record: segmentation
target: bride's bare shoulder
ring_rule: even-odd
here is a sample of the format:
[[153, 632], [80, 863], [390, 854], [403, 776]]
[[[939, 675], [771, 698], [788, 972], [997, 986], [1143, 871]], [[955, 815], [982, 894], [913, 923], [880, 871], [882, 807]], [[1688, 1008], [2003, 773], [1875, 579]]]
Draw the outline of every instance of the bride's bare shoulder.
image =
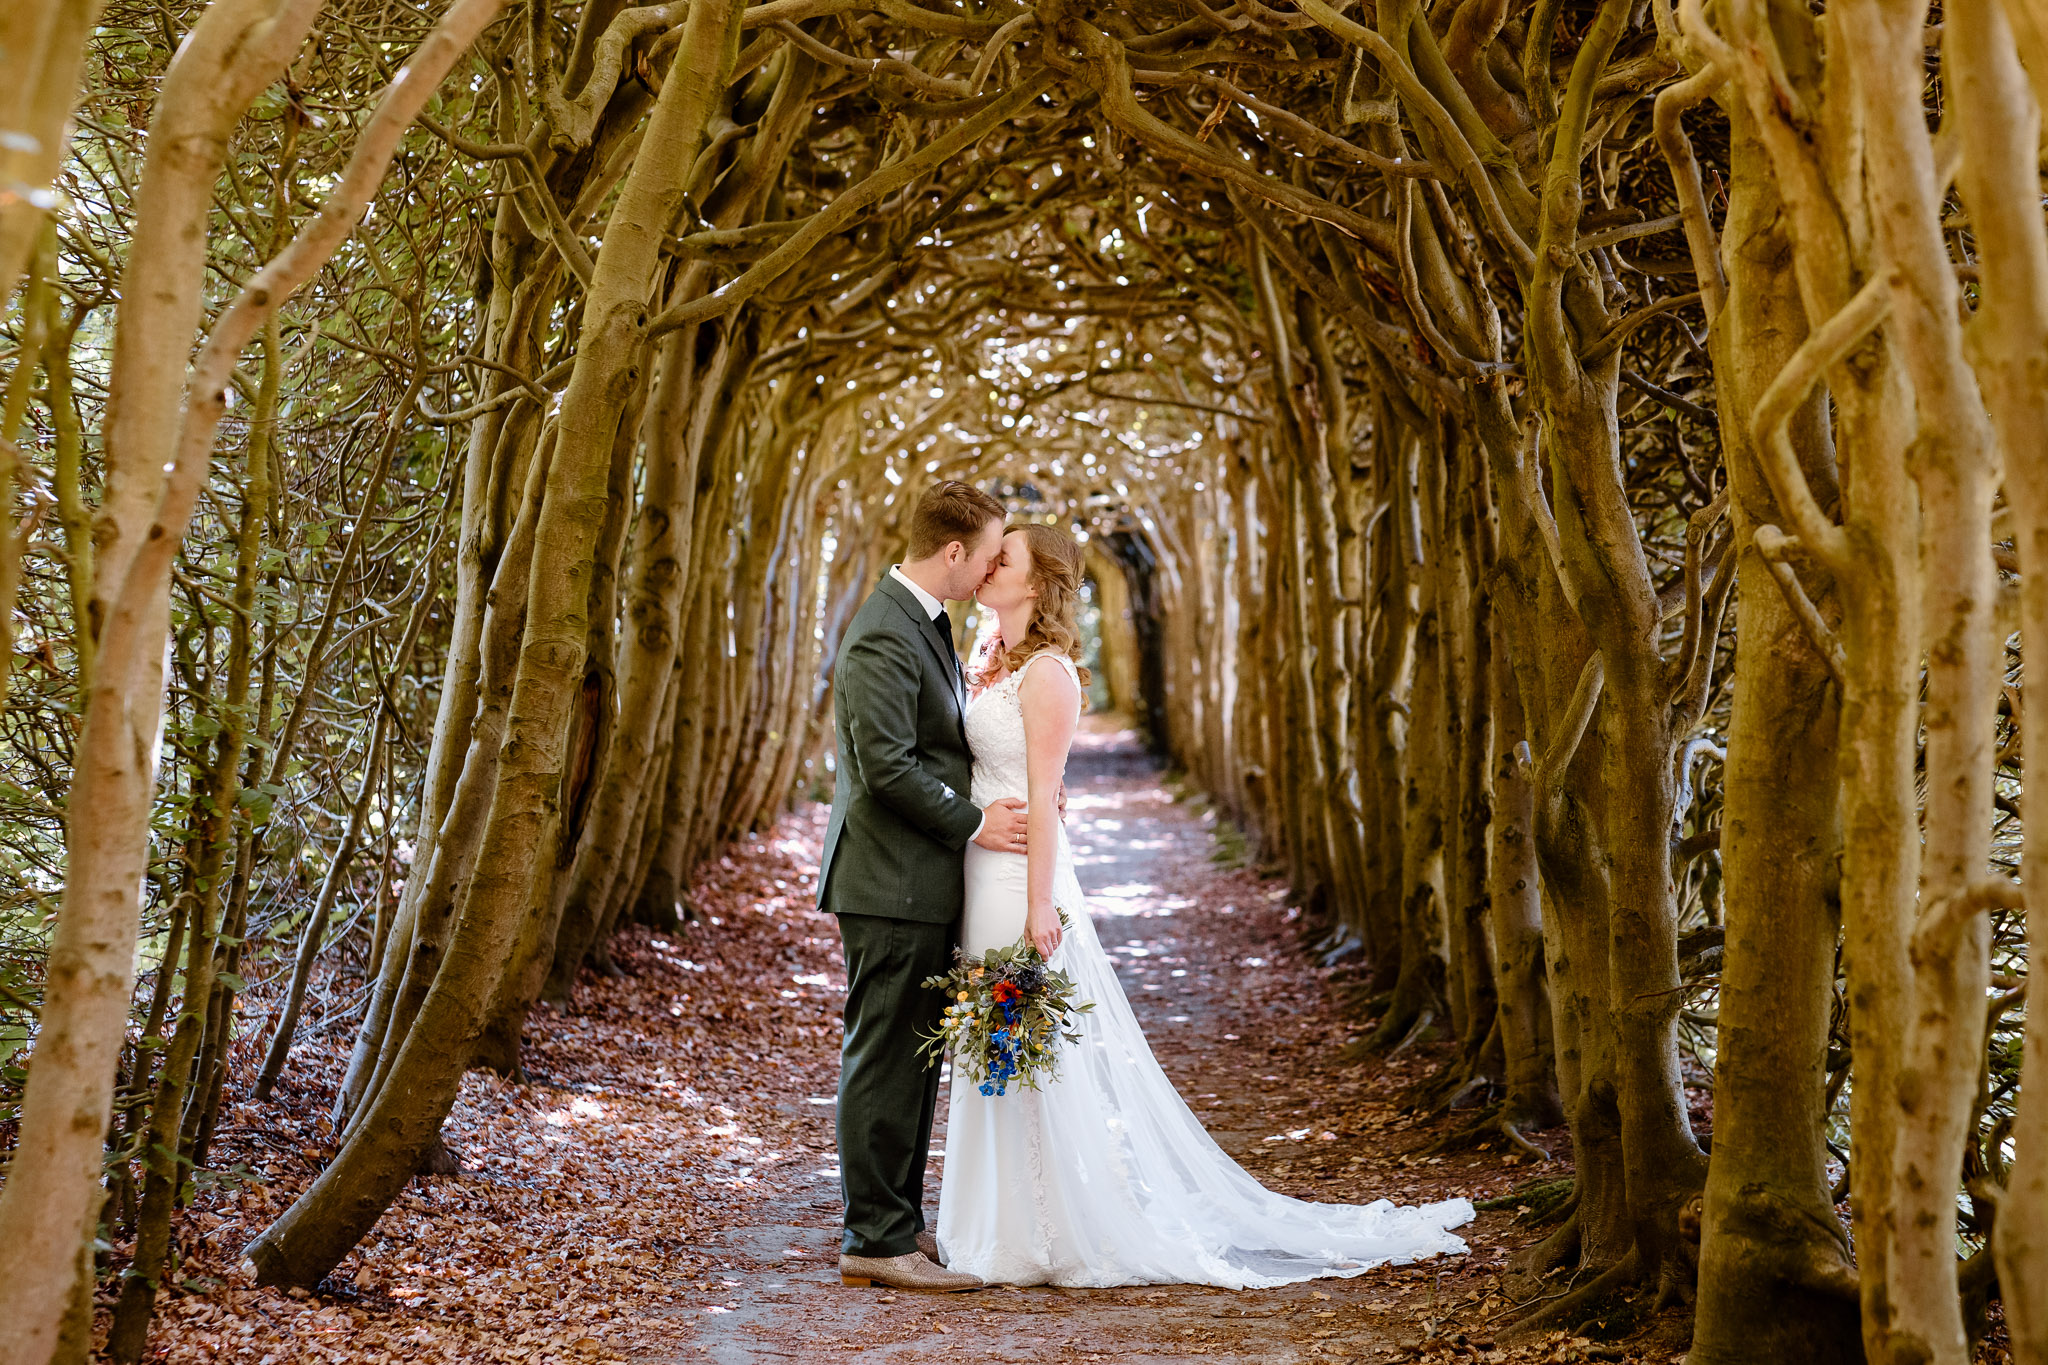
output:
[[[1055, 651], [1045, 651], [1026, 661], [1018, 676], [1020, 697], [1027, 701], [1045, 700], [1055, 702], [1078, 701], [1080, 696], [1079, 682], [1071, 660]], [[1058, 658], [1064, 667], [1032, 667], [1042, 659]]]

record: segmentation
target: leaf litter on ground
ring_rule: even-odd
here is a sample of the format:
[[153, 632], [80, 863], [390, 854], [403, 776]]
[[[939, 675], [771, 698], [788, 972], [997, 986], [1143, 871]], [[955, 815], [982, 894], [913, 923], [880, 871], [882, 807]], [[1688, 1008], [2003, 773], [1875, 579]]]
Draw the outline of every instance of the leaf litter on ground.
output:
[[[620, 976], [585, 973], [567, 1010], [538, 1006], [529, 1021], [519, 1081], [472, 1072], [443, 1131], [461, 1173], [416, 1179], [317, 1293], [256, 1288], [240, 1249], [310, 1183], [336, 1146], [326, 1115], [347, 1054], [346, 1030], [302, 1041], [273, 1103], [232, 1105], [210, 1161], [247, 1177], [203, 1181], [179, 1227], [181, 1259], [153, 1331], [151, 1359], [169, 1362], [572, 1362], [702, 1358], [728, 1322], [769, 1351], [885, 1349], [892, 1359], [959, 1359], [952, 1337], [1001, 1319], [1024, 1325], [1030, 1341], [1071, 1326], [1075, 1359], [1169, 1342], [1175, 1359], [1258, 1360], [1283, 1344], [1302, 1359], [1579, 1359], [1563, 1337], [1507, 1353], [1486, 1334], [1507, 1304], [1497, 1282], [1512, 1214], [1488, 1214], [1468, 1233], [1475, 1255], [1252, 1296], [1180, 1286], [1102, 1291], [998, 1291], [937, 1301], [856, 1296], [838, 1286], [830, 1226], [837, 1223], [833, 1121], [845, 972], [835, 923], [812, 903], [826, 810], [809, 804], [701, 867], [688, 893], [694, 917], [674, 933], [629, 928], [612, 947]], [[1194, 809], [1171, 802], [1148, 767], [1076, 787], [1077, 841], [1128, 842], [1127, 819], [1150, 823], [1146, 840], [1166, 847], [1141, 894], [1107, 895], [1103, 936], [1167, 1069], [1194, 1107], [1261, 1181], [1297, 1196], [1339, 1203], [1498, 1195], [1527, 1177], [1495, 1151], [1413, 1160], [1436, 1126], [1399, 1108], [1402, 1093], [1448, 1059], [1422, 1047], [1391, 1063], [1342, 1061], [1341, 1049], [1367, 1029], [1335, 1003], [1358, 969], [1313, 965], [1284, 885], [1210, 856], [1214, 841]], [[735, 1231], [786, 1225], [805, 1200], [806, 1236], [776, 1235], [764, 1261]], [[764, 1275], [811, 1308], [754, 1316]], [[235, 1080], [247, 1082], [261, 1038], [240, 1044]]]

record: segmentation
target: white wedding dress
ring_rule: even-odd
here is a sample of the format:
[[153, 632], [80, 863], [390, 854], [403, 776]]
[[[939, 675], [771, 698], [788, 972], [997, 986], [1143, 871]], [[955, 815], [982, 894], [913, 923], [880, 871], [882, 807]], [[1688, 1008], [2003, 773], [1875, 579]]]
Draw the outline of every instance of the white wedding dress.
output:
[[[1343, 1275], [1467, 1249], [1451, 1231], [1475, 1216], [1468, 1199], [1401, 1208], [1384, 1199], [1362, 1206], [1315, 1204], [1268, 1191], [1220, 1149], [1159, 1067], [1090, 921], [1065, 829], [1060, 830], [1053, 898], [1070, 923], [1051, 964], [1067, 972], [1093, 1010], [1076, 1018], [1082, 1041], [1062, 1046], [1058, 1078], [1035, 1090], [1012, 1083], [1006, 1095], [985, 1096], [954, 1069], [936, 1237], [948, 1267], [996, 1283], [1092, 1287], [1181, 1282], [1250, 1289]], [[978, 805], [1027, 794], [1026, 745], [1017, 686], [1031, 666], [1050, 656], [1073, 671], [1064, 654], [1041, 653], [971, 702], [965, 723], [974, 760], [971, 798]], [[1022, 934], [1026, 911], [1026, 857], [967, 847], [963, 945], [970, 954], [1014, 943]]]

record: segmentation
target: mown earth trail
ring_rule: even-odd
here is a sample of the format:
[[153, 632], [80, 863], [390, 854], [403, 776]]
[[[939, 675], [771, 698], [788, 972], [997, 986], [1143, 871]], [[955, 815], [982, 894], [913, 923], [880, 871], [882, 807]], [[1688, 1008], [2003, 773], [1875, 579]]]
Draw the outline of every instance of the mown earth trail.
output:
[[[844, 974], [834, 923], [810, 907], [823, 808], [811, 807], [709, 866], [692, 894], [697, 919], [675, 935], [633, 933], [614, 948], [628, 976], [585, 982], [570, 1012], [536, 1014], [523, 1084], [472, 1075], [447, 1129], [462, 1174], [418, 1181], [318, 1296], [253, 1289], [236, 1252], [314, 1173], [332, 1145], [321, 1120], [340, 1062], [340, 1043], [313, 1051], [282, 1106], [239, 1105], [215, 1160], [245, 1167], [250, 1181], [211, 1182], [202, 1190], [183, 1269], [183, 1294], [168, 1303], [157, 1358], [175, 1361], [583, 1361], [972, 1360], [1260, 1361], [1508, 1358], [1490, 1338], [1503, 1306], [1498, 1271], [1517, 1235], [1498, 1212], [1465, 1229], [1471, 1255], [1271, 1291], [1239, 1292], [1180, 1286], [1098, 1291], [996, 1289], [942, 1298], [844, 1288], [836, 1275], [839, 1204], [832, 1120]], [[1415, 1158], [1432, 1138], [1396, 1110], [1398, 1094], [1437, 1063], [1424, 1056], [1346, 1064], [1341, 1051], [1363, 1028], [1334, 1008], [1337, 974], [1308, 963], [1285, 885], [1219, 862], [1212, 820], [1169, 794], [1129, 733], [1091, 722], [1071, 767], [1069, 828], [1101, 932], [1165, 1069], [1226, 1148], [1272, 1188], [1337, 1203], [1498, 1196], [1531, 1174], [1497, 1151]], [[1572, 1343], [1551, 1341], [1526, 1359], [1581, 1359]], [[935, 1208], [943, 1158], [935, 1153], [927, 1200]]]

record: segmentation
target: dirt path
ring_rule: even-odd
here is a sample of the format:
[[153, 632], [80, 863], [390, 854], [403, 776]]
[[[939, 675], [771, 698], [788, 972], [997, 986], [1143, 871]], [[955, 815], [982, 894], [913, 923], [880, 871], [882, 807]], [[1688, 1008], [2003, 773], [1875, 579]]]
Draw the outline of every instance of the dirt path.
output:
[[[1354, 1203], [1384, 1194], [1407, 1203], [1462, 1193], [1483, 1197], [1511, 1181], [1480, 1163], [1452, 1158], [1409, 1169], [1388, 1158], [1399, 1128], [1383, 1101], [1399, 1078], [1336, 1066], [1336, 1051], [1353, 1033], [1333, 1018], [1319, 974], [1303, 964], [1283, 885], [1216, 866], [1211, 828], [1169, 796], [1129, 735], [1098, 728], [1084, 736], [1070, 775], [1069, 827], [1100, 932], [1158, 1056], [1222, 1145], [1268, 1185], [1302, 1197]], [[843, 1289], [834, 1274], [840, 1215], [829, 1103], [815, 1104], [811, 1146], [827, 1159], [778, 1167], [757, 1219], [705, 1242], [722, 1252], [716, 1301], [685, 1309], [679, 1320], [698, 1357], [727, 1365], [831, 1356], [853, 1361], [1047, 1360], [1272, 1362], [1403, 1356], [1496, 1259], [1486, 1220], [1471, 1231], [1472, 1256], [1346, 1280], [1243, 1293], [1180, 1286], [1100, 1291], [1002, 1288], [943, 1299]], [[943, 1165], [943, 1103], [927, 1195], [933, 1209]]]
[[[236, 1107], [216, 1159], [247, 1174], [203, 1187], [191, 1220], [182, 1283], [167, 1302], [157, 1359], [280, 1365], [287, 1361], [697, 1362], [1070, 1360], [1264, 1362], [1415, 1359], [1417, 1350], [1485, 1359], [1506, 1215], [1486, 1214], [1466, 1232], [1472, 1255], [1273, 1291], [996, 1289], [942, 1299], [843, 1288], [835, 1273], [840, 1209], [832, 1129], [843, 971], [835, 925], [810, 907], [823, 812], [815, 807], [719, 861], [691, 896], [700, 918], [673, 936], [634, 934], [619, 946], [627, 978], [588, 982], [567, 1014], [536, 1014], [523, 1085], [473, 1075], [447, 1127], [464, 1173], [415, 1183], [316, 1296], [253, 1289], [237, 1251], [332, 1155], [323, 1119], [346, 1033], [337, 1027], [296, 1060], [280, 1105]], [[1213, 861], [1213, 831], [1193, 804], [1175, 803], [1130, 737], [1097, 722], [1082, 737], [1071, 776], [1069, 824], [1099, 927], [1162, 1063], [1226, 1148], [1272, 1188], [1333, 1203], [1496, 1195], [1526, 1176], [1491, 1153], [1409, 1161], [1425, 1140], [1389, 1102], [1430, 1063], [1344, 1065], [1339, 1049], [1358, 1032], [1332, 1009], [1329, 973], [1306, 963], [1283, 885]], [[942, 1159], [935, 1156], [927, 1196], [935, 1208]]]

